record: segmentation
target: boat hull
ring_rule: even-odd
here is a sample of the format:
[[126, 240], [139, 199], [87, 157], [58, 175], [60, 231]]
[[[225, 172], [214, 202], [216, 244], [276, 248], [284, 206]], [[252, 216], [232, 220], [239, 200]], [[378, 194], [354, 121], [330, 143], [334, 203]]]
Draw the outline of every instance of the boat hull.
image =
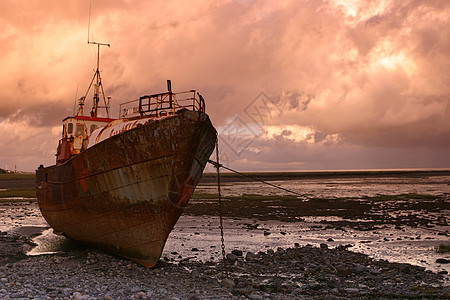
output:
[[110, 137], [86, 150], [62, 164], [45, 168], [39, 168], [36, 172], [36, 186], [39, 203], [42, 214], [54, 231], [82, 243], [97, 247], [135, 261], [147, 267], [152, 267], [157, 263], [169, 234], [188, 202], [199, 180], [216, 141], [216, 132], [207, 115], [200, 112], [184, 111], [178, 114], [158, 119], [150, 119], [143, 124]]

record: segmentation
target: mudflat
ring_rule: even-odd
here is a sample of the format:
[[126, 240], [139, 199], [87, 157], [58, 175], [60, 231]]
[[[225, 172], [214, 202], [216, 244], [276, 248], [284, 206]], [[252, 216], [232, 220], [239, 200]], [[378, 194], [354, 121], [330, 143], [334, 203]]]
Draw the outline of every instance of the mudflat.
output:
[[104, 299], [151, 298], [205, 299], [262, 299], [266, 298], [285, 299], [412, 298], [450, 298], [449, 273], [450, 253], [436, 253], [435, 247], [448, 243], [449, 183], [446, 176], [392, 177], [383, 176], [377, 178], [357, 177], [298, 180], [271, 181], [304, 192], [302, 196], [282, 194], [253, 185], [248, 182], [228, 182], [222, 187], [224, 196], [222, 200], [225, 237], [225, 269], [222, 259], [218, 213], [217, 187], [207, 182], [202, 183], [169, 237], [160, 262], [155, 269], [146, 269], [135, 263], [92, 248], [60, 246], [71, 242], [66, 239], [53, 235], [40, 214], [37, 203], [31, 199], [4, 200], [0, 205], [0, 298]]

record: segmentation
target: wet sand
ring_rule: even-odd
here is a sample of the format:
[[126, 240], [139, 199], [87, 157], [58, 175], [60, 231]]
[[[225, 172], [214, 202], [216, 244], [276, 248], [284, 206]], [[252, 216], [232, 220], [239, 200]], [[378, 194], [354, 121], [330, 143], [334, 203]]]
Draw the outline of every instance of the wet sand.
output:
[[[427, 223], [430, 228], [420, 228], [413, 225], [410, 219], [417, 220], [416, 224], [422, 224], [423, 217], [412, 218], [391, 224], [392, 216], [367, 230], [366, 220], [352, 219], [346, 220], [344, 215], [337, 217], [318, 215], [311, 213], [320, 211], [321, 203], [316, 206], [309, 205], [309, 214], [303, 205], [301, 219], [292, 220], [295, 211], [281, 207], [277, 201], [265, 201], [269, 207], [293, 212], [280, 219], [263, 217], [267, 208], [252, 207], [253, 215], [247, 218], [237, 216], [241, 202], [224, 203], [227, 213], [224, 220], [228, 278], [224, 274], [221, 258], [220, 235], [217, 216], [213, 216], [216, 202], [211, 200], [193, 200], [175, 227], [168, 240], [159, 265], [156, 269], [148, 270], [134, 263], [95, 249], [85, 247], [62, 237], [54, 235], [40, 215], [37, 204], [32, 202], [5, 204], [0, 205], [0, 244], [0, 298], [15, 297], [33, 298], [43, 295], [59, 299], [101, 299], [154, 298], [203, 299], [217, 298], [228, 299], [261, 299], [265, 298], [288, 299], [331, 299], [399, 297], [435, 297], [444, 299], [450, 296], [450, 287], [448, 279], [449, 263], [436, 263], [437, 259], [450, 260], [449, 254], [438, 254], [432, 249], [436, 245], [448, 241], [448, 228], [437, 215]], [[438, 206], [448, 203], [441, 198], [426, 200]], [[341, 211], [340, 199], [331, 205], [336, 212]], [[23, 285], [29, 286], [28, 293], [17, 287]], [[205, 206], [210, 207], [209, 214], [204, 213]], [[47, 288], [41, 281], [49, 283], [51, 288]], [[402, 208], [396, 207], [397, 212]]]

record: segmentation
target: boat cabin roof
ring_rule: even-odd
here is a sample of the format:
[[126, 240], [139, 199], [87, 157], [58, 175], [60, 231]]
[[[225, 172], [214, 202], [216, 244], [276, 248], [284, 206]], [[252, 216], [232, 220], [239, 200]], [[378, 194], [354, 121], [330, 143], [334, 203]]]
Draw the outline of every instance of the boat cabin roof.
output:
[[69, 116], [65, 118], [62, 120], [63, 122], [69, 119], [81, 120], [88, 121], [105, 122], [109, 123], [110, 122], [114, 121], [115, 119], [110, 118], [98, 117], [82, 116], [77, 115], [73, 116]]
[[63, 123], [62, 138], [70, 138], [79, 137], [86, 138], [94, 131], [98, 128], [103, 127], [116, 119], [99, 117], [81, 116], [78, 115], [74, 116], [69, 116], [63, 119]]

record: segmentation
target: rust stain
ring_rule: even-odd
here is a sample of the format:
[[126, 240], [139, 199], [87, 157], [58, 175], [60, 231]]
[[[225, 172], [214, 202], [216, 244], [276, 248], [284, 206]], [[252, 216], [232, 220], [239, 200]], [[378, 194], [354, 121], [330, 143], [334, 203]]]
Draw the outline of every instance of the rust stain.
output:
[[[110, 126], [94, 131], [97, 135], [92, 137], [92, 144], [79, 154], [48, 168], [39, 168], [36, 172], [36, 184], [39, 203], [43, 216], [54, 229], [68, 237], [136, 261], [150, 268], [158, 261], [168, 236], [194, 191], [209, 157], [213, 150], [216, 139], [216, 132], [207, 115], [203, 112], [186, 110], [177, 114], [129, 121], [113, 121]], [[58, 157], [64, 157], [67, 146], [63, 140], [60, 144]]]

